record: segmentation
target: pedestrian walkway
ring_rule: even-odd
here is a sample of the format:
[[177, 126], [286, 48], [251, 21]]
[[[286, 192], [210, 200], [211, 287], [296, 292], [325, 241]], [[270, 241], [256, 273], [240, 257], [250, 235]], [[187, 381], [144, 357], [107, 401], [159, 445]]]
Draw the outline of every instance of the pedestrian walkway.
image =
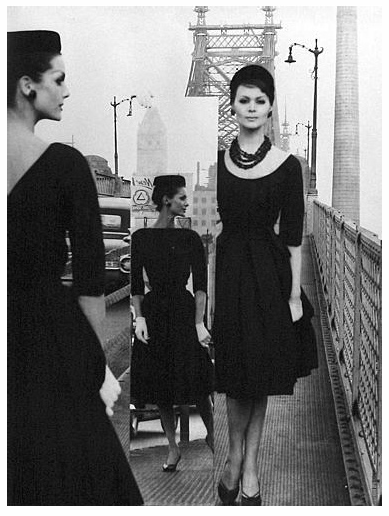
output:
[[[319, 304], [317, 278], [314, 273], [310, 244], [307, 238], [303, 247], [303, 271], [302, 284], [315, 309], [314, 325], [317, 337], [319, 357], [319, 368], [308, 377], [299, 380], [293, 396], [270, 397], [264, 433], [260, 449], [258, 468], [264, 506], [347, 506], [351, 504], [339, 433], [325, 351], [322, 327], [322, 318]], [[130, 463], [144, 497], [146, 505], [218, 505], [216, 487], [224, 466], [228, 446], [225, 404], [224, 395], [217, 394], [215, 398], [215, 460], [202, 440], [181, 444], [183, 457], [175, 474], [166, 474], [161, 471], [161, 465], [166, 457], [166, 446], [160, 446], [131, 451]], [[126, 395], [126, 374], [120, 406], [114, 417], [114, 424], [127, 452], [129, 448], [129, 428], [128, 399]]]
[[203, 439], [198, 439], [184, 443], [180, 443], [182, 458], [175, 473], [163, 473], [161, 466], [166, 460], [167, 446], [154, 446], [130, 451], [129, 430], [130, 421], [129, 416], [129, 376], [128, 371], [120, 378], [122, 393], [119, 403], [115, 407], [115, 413], [113, 417], [113, 424], [124, 448], [141, 491], [146, 505], [171, 506], [214, 505], [213, 486], [213, 455]]

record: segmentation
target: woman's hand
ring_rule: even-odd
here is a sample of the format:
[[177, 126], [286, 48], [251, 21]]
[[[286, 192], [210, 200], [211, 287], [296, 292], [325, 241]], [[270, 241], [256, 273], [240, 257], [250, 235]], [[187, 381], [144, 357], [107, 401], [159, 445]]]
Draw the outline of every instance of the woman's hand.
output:
[[113, 407], [119, 396], [121, 392], [121, 388], [119, 383], [107, 365], [106, 366], [105, 375], [105, 379], [103, 384], [100, 390], [100, 396], [106, 406], [106, 412], [109, 417], [113, 417]]
[[136, 325], [135, 334], [137, 338], [137, 339], [146, 344], [149, 342], [147, 342], [149, 338], [145, 317], [136, 317]]
[[203, 322], [201, 323], [196, 324], [196, 332], [197, 330], [198, 339], [200, 343], [203, 347], [208, 348], [209, 344], [211, 340], [211, 336], [205, 326]]
[[295, 322], [302, 318], [303, 314], [303, 310], [301, 298], [299, 297], [291, 297], [289, 300], [289, 306], [291, 313], [292, 318], [292, 322]]

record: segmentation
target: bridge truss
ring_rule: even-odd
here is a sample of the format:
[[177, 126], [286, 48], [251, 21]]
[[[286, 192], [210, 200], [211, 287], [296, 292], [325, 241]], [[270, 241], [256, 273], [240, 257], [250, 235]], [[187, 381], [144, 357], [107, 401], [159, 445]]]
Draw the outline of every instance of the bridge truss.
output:
[[[197, 14], [197, 25], [189, 25], [189, 30], [193, 32], [194, 50], [192, 54], [192, 63], [186, 92], [186, 96], [219, 96], [218, 141], [219, 150], [230, 146], [237, 133], [238, 126], [231, 112], [229, 94], [229, 84], [232, 77], [239, 68], [250, 64], [260, 64], [268, 69], [274, 75], [274, 59], [277, 54], [275, 48], [277, 37], [276, 31], [282, 26], [273, 22], [274, 6], [265, 6], [261, 8], [265, 13], [265, 24], [206, 25], [205, 16], [209, 9], [205, 6], [196, 6], [194, 10]], [[267, 132], [270, 138], [275, 144], [279, 144], [280, 134], [277, 100], [275, 97], [271, 118], [268, 123]]]

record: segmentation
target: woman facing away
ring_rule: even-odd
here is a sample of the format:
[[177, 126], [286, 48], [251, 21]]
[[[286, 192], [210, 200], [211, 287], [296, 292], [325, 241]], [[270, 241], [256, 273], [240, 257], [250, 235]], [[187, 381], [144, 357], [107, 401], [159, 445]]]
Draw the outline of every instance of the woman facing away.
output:
[[[101, 324], [105, 315], [104, 290], [104, 251], [96, 189], [87, 162], [77, 150], [60, 143], [47, 144], [34, 134], [35, 123], [43, 119], [60, 121], [64, 100], [70, 95], [65, 83], [65, 71], [59, 34], [51, 31], [8, 32], [8, 362], [8, 505], [141, 505], [143, 501], [109, 417], [120, 392], [119, 384], [107, 366], [101, 344]], [[71, 242], [73, 273], [73, 288], [64, 287], [60, 280], [67, 258], [66, 232]]]
[[[269, 395], [291, 395], [298, 377], [307, 376], [317, 365], [315, 338], [311, 324], [313, 309], [300, 286], [301, 256], [304, 204], [301, 167], [297, 158], [273, 146], [265, 133], [266, 125], [271, 115], [274, 98], [274, 84], [272, 75], [260, 65], [249, 65], [239, 70], [232, 79], [230, 86], [231, 107], [239, 125], [239, 133], [229, 150], [218, 152], [217, 198], [223, 229], [217, 240], [215, 317], [213, 331], [215, 350], [216, 390], [226, 394], [229, 446], [228, 456], [218, 487], [219, 496], [224, 505], [233, 505], [241, 487], [242, 491], [241, 505], [261, 505], [257, 460]], [[273, 229], [279, 219], [279, 235]]]
[[[209, 355], [210, 336], [204, 324], [204, 315], [207, 287], [207, 275], [204, 251], [200, 237], [193, 230], [174, 227], [175, 216], [183, 216], [188, 205], [184, 177], [177, 175], [165, 175], [155, 177], [152, 199], [156, 205], [159, 215], [153, 227], [136, 230], [132, 236], [132, 264], [131, 287], [136, 318], [135, 338], [131, 365], [131, 394], [139, 404], [156, 404], [159, 408], [162, 424], [169, 446], [167, 459], [162, 468], [166, 473], [175, 471], [181, 456], [175, 437], [175, 420], [174, 405], [187, 405], [196, 404], [207, 431], [206, 442], [213, 451], [213, 409], [210, 395], [213, 390], [213, 365]], [[192, 272], [194, 297], [185, 287]], [[143, 269], [147, 274], [150, 290], [146, 295]]]

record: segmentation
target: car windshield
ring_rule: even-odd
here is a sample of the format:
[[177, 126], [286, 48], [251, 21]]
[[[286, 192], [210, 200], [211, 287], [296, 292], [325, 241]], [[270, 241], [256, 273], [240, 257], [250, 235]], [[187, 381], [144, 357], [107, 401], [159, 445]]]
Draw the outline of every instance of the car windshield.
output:
[[122, 221], [122, 219], [120, 215], [107, 214], [101, 214], [102, 229], [110, 231], [111, 230], [116, 230], [121, 229]]

